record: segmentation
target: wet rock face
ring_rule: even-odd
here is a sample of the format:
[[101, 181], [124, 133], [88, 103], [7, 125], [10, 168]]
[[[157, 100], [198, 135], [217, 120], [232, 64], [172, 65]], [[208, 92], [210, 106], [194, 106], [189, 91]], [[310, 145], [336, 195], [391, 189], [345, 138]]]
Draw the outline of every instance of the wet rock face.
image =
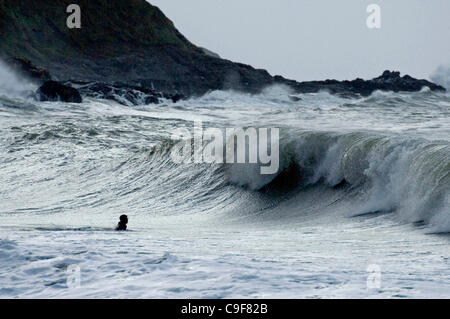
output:
[[37, 67], [29, 60], [24, 58], [18, 57], [12, 57], [14, 58], [7, 59], [6, 62], [9, 67], [20, 76], [21, 76], [35, 83], [41, 84], [52, 79], [49, 73], [46, 69]]
[[47, 81], [37, 90], [36, 94], [38, 101], [60, 101], [72, 103], [82, 103], [82, 98], [78, 90], [72, 87], [53, 81]]
[[166, 100], [172, 101], [174, 103], [186, 98], [186, 97], [180, 94], [172, 94], [162, 93], [146, 87], [131, 86], [124, 84], [110, 84], [97, 82], [91, 83], [81, 84], [78, 89], [81, 94], [85, 96], [102, 99], [112, 100], [120, 104], [129, 106], [138, 105], [158, 104]]
[[385, 70], [382, 75], [370, 80], [365, 80], [358, 78], [351, 81], [346, 80], [342, 81], [334, 80], [299, 82], [288, 80], [280, 76], [275, 76], [274, 79], [275, 83], [288, 85], [293, 88], [296, 93], [315, 93], [322, 90], [330, 93], [339, 95], [343, 97], [349, 97], [368, 96], [378, 90], [382, 91], [405, 92], [411, 92], [420, 91], [423, 87], [428, 87], [433, 91], [440, 91], [444, 92], [445, 88], [429, 81], [416, 79], [408, 75], [401, 77], [400, 72]]
[[375, 89], [383, 90], [387, 90], [396, 92], [403, 91], [418, 91], [425, 87], [429, 87], [433, 91], [446, 91], [443, 87], [435, 84], [426, 80], [416, 79], [408, 75], [400, 76], [400, 72], [393, 72], [387, 70], [379, 77], [375, 78], [369, 82], [371, 82]]

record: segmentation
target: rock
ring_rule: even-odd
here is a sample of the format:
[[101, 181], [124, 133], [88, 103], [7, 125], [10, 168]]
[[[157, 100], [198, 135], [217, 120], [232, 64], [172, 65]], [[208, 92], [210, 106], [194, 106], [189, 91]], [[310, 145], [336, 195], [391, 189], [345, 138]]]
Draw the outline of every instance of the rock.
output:
[[173, 103], [176, 103], [181, 100], [185, 98], [186, 97], [184, 97], [180, 94], [175, 94], [171, 96], [170, 95], [170, 99], [171, 99]]
[[155, 96], [146, 96], [144, 101], [145, 105], [152, 104], [159, 104], [160, 102], [159, 98]]
[[120, 104], [129, 106], [138, 105], [159, 104], [165, 99], [170, 100], [175, 103], [186, 98], [184, 95], [178, 93], [174, 94], [169, 94], [158, 92], [152, 89], [145, 87], [118, 83], [110, 84], [98, 82], [91, 83], [83, 83], [79, 88], [79, 92], [84, 95], [95, 98], [111, 100], [115, 101]]
[[221, 58], [220, 55], [205, 48], [201, 47], [199, 48], [207, 55], [211, 57], [218, 58], [220, 59]]
[[58, 82], [52, 81], [47, 81], [37, 90], [36, 94], [39, 101], [60, 101], [74, 103], [82, 103], [82, 98], [78, 90], [70, 86], [64, 85]]
[[35, 83], [41, 84], [52, 79], [49, 73], [46, 69], [37, 67], [29, 60], [24, 58], [14, 57], [6, 60], [7, 65], [15, 72], [21, 76]]
[[429, 87], [433, 91], [445, 91], [445, 88], [429, 81], [416, 79], [408, 75], [401, 77], [400, 72], [391, 71], [385, 70], [382, 75], [369, 81], [370, 88], [374, 90], [379, 90], [399, 92], [410, 92], [419, 91], [425, 87]]
[[322, 90], [334, 94], [347, 98], [355, 98], [361, 96], [368, 96], [377, 90], [399, 92], [410, 92], [419, 91], [424, 87], [428, 87], [433, 91], [439, 91], [444, 92], [445, 88], [428, 81], [415, 79], [408, 75], [401, 77], [400, 72], [390, 71], [384, 71], [382, 75], [370, 80], [365, 80], [358, 78], [351, 81], [344, 81], [330, 80], [320, 81], [298, 82], [287, 80], [280, 76], [274, 76], [274, 83], [288, 85], [298, 93], [316, 93]]
[[132, 86], [142, 83], [144, 87], [169, 95], [198, 96], [212, 90], [220, 90], [226, 87], [237, 90], [242, 90], [252, 93], [258, 93], [273, 81], [268, 71], [254, 69], [250, 66], [218, 58], [216, 54], [202, 49], [186, 39], [160, 9], [143, 0], [109, 0], [106, 6], [103, 1], [80, 0], [76, 3], [82, 7], [84, 24], [81, 29], [73, 30], [66, 27], [67, 14], [65, 10], [68, 4], [67, 0], [42, 0], [38, 2], [24, 1], [14, 1], [5, 6], [0, 5], [0, 56], [21, 56], [46, 69], [59, 81], [101, 82], [111, 84], [122, 81]]
[[400, 72], [397, 71], [393, 71], [385, 70], [383, 73], [378, 79], [388, 80], [392, 79], [396, 79], [400, 78]]
[[[272, 76], [265, 70], [256, 69], [251, 66], [222, 59], [216, 55], [191, 43], [180, 33], [160, 9], [143, 0], [108, 0], [106, 6], [104, 1], [78, 0], [77, 2], [83, 9], [83, 20], [88, 21], [81, 29], [71, 30], [66, 25], [68, 0], [9, 1], [7, 7], [0, 2], [0, 56], [7, 57], [20, 56], [24, 58], [19, 64], [39, 79], [48, 80], [46, 73], [41, 69], [31, 68], [29, 61], [46, 69], [61, 82], [105, 83], [103, 88], [99, 86], [88, 88], [82, 94], [91, 94], [133, 105], [159, 101], [164, 98], [176, 101], [182, 98], [202, 95], [213, 90], [236, 90], [254, 94], [260, 93], [266, 87], [275, 84], [289, 86], [294, 94], [305, 93], [314, 93], [323, 90], [342, 96], [366, 96], [377, 90], [389, 91], [419, 91], [426, 85], [433, 91], [444, 91], [444, 88], [428, 81], [414, 79], [408, 76], [401, 77], [399, 72], [385, 71], [380, 77], [370, 80], [339, 81], [335, 80], [299, 82], [278, 76]], [[117, 85], [119, 81], [127, 84]]]

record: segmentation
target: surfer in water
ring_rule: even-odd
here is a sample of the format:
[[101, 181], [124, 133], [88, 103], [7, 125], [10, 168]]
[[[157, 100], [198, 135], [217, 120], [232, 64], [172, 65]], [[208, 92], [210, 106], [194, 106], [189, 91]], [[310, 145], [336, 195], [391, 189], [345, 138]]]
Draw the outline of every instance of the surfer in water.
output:
[[125, 231], [127, 228], [128, 219], [127, 215], [121, 215], [120, 218], [120, 220], [116, 228], [114, 229], [117, 231]]

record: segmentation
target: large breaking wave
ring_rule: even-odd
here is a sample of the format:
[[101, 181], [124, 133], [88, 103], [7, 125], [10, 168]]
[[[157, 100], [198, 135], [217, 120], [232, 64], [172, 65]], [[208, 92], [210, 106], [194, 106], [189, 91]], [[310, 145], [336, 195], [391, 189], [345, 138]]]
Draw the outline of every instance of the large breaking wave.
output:
[[[152, 153], [151, 163], [159, 163], [158, 170], [167, 176], [167, 172], [171, 170], [170, 187], [174, 193], [186, 193], [187, 197], [193, 196], [192, 200], [204, 198], [203, 194], [218, 191], [215, 204], [220, 205], [223, 198], [223, 191], [232, 192], [223, 185], [228, 183], [242, 188], [241, 192], [248, 191], [266, 194], [274, 194], [281, 197], [295, 190], [299, 192], [322, 185], [335, 189], [343, 188], [352, 190], [351, 198], [353, 206], [348, 211], [348, 216], [357, 216], [376, 213], [394, 213], [401, 221], [420, 224], [429, 224], [435, 232], [450, 232], [449, 188], [450, 182], [450, 144], [444, 141], [431, 142], [424, 139], [413, 139], [397, 136], [380, 135], [364, 133], [354, 133], [342, 134], [327, 132], [306, 132], [285, 133], [281, 142], [281, 166], [279, 172], [273, 175], [261, 175], [258, 164], [229, 164], [213, 165], [199, 164], [188, 167], [174, 165], [170, 160], [170, 143], [165, 143], [164, 152], [158, 146]], [[231, 203], [238, 194], [226, 194], [231, 196]]]
[[[205, 213], [210, 215], [244, 211], [250, 216], [266, 209], [274, 216], [286, 209], [292, 210], [289, 215], [304, 214], [308, 209], [301, 202], [306, 198], [317, 203], [315, 210], [338, 208], [345, 204], [346, 216], [362, 216], [368, 214], [388, 214], [403, 222], [427, 225], [434, 232], [450, 232], [449, 186], [450, 182], [450, 144], [448, 139], [434, 138], [429, 139], [413, 134], [385, 132], [361, 128], [367, 123], [358, 122], [354, 127], [344, 127], [341, 131], [331, 128], [328, 123], [335, 119], [351, 115], [350, 120], [361, 119], [374, 109], [374, 120], [381, 113], [392, 114], [393, 124], [400, 117], [415, 120], [416, 113], [423, 112], [423, 116], [442, 114], [433, 109], [420, 109], [420, 103], [434, 105], [441, 99], [444, 110], [449, 97], [436, 95], [427, 91], [407, 95], [384, 93], [377, 93], [368, 98], [359, 100], [344, 100], [324, 93], [302, 96], [294, 100], [280, 88], [273, 88], [258, 96], [243, 95], [229, 92], [215, 92], [195, 100], [151, 107], [131, 108], [104, 101], [90, 100], [78, 108], [60, 103], [35, 105], [46, 106], [34, 115], [23, 114], [15, 124], [3, 123], [3, 136], [0, 140], [7, 155], [0, 162], [0, 171], [6, 186], [2, 195], [3, 207], [0, 214], [12, 213], [58, 215], [81, 211], [87, 214], [101, 214], [113, 210], [133, 211], [137, 214], [146, 214], [149, 206], [154, 214], [168, 215]], [[211, 123], [223, 121], [239, 126], [243, 123], [265, 126], [281, 125], [280, 168], [276, 175], [261, 175], [258, 164], [175, 164], [169, 157], [175, 143], [170, 138], [171, 129], [187, 124], [190, 118], [200, 117]], [[301, 198], [294, 208], [281, 205], [283, 201]], [[338, 193], [337, 198], [329, 199], [330, 191]], [[309, 124], [315, 129], [304, 129], [305, 123]], [[285, 121], [299, 115], [299, 120]], [[427, 127], [426, 134], [433, 128]]]

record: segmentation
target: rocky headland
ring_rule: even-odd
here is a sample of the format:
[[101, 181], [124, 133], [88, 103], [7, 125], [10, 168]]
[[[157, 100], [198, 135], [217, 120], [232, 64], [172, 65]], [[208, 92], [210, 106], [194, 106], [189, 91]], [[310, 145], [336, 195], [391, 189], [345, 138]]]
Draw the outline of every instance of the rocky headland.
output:
[[369, 80], [357, 79], [350, 81], [333, 80], [300, 82], [270, 75], [266, 70], [256, 69], [251, 66], [223, 59], [209, 50], [194, 45], [183, 36], [169, 19], [156, 7], [143, 0], [77, 0], [81, 9], [82, 25], [80, 29], [67, 27], [66, 22], [68, 15], [66, 8], [74, 0], [16, 0], [0, 0], [0, 58], [16, 71], [34, 81], [45, 85], [44, 90], [40, 87], [38, 94], [42, 100], [54, 100], [56, 93], [57, 99], [79, 102], [78, 94], [68, 88], [75, 88], [81, 95], [111, 99], [123, 103], [138, 104], [158, 103], [163, 98], [174, 101], [204, 94], [213, 90], [234, 90], [255, 94], [273, 84], [287, 85], [294, 93], [314, 93], [322, 90], [348, 97], [367, 96], [376, 90], [391, 91], [417, 91], [427, 86], [433, 91], [446, 91], [443, 87], [425, 80], [419, 80], [406, 75], [402, 77], [399, 72], [386, 71], [379, 77]]

